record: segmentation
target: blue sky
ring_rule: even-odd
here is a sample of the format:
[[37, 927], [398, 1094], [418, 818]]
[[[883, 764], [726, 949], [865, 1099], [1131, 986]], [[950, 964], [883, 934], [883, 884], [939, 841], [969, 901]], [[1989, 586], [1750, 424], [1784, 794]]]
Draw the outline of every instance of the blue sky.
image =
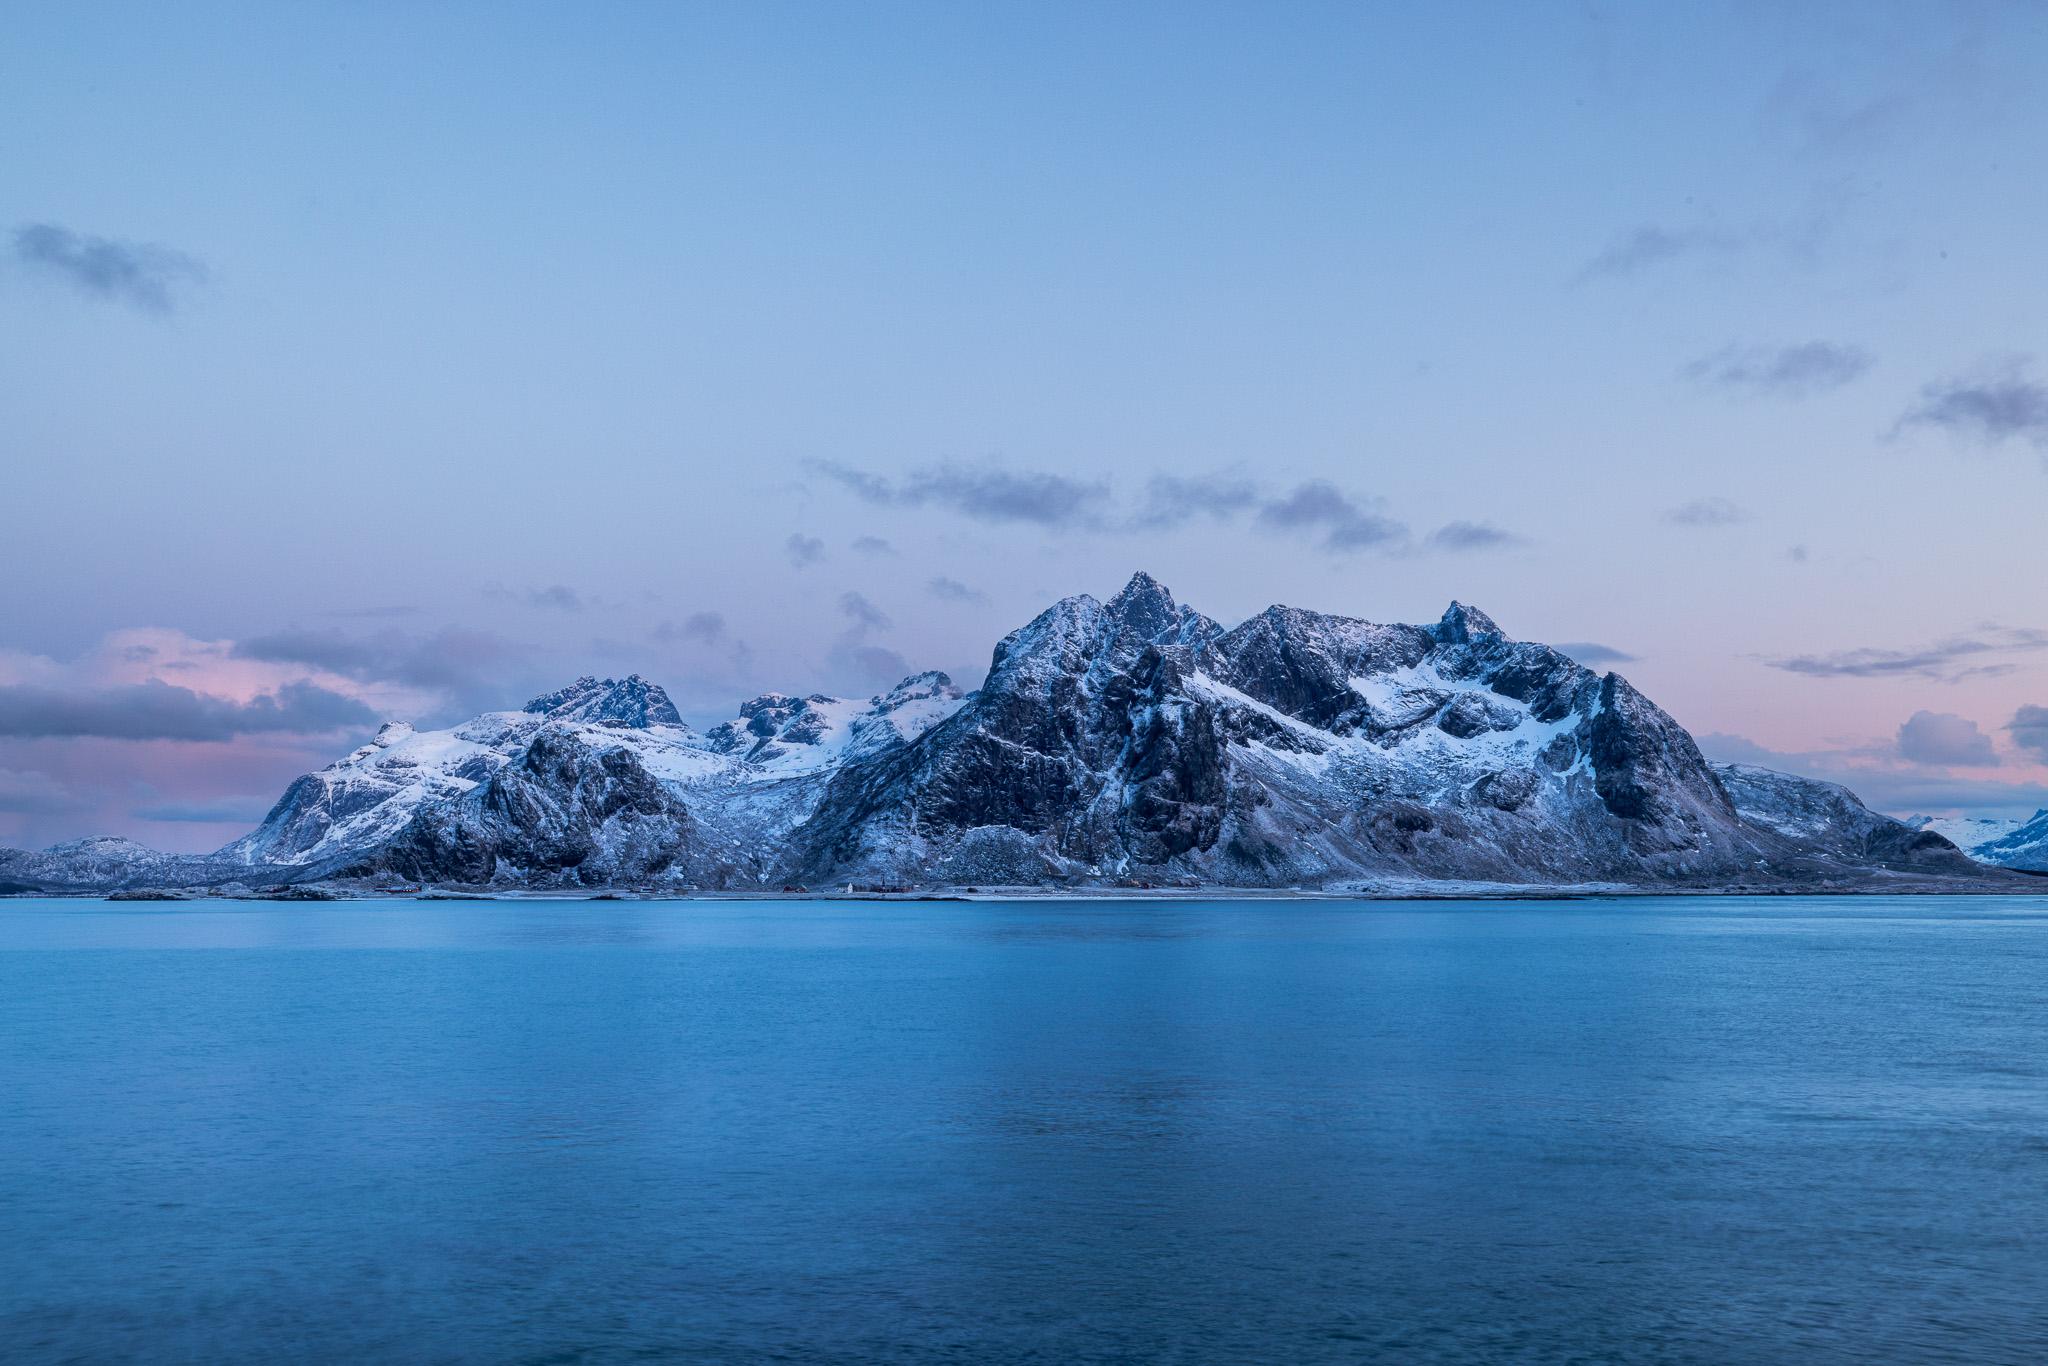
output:
[[931, 6], [48, 6], [10, 14], [0, 99], [0, 443], [15, 511], [0, 561], [0, 840], [29, 843], [107, 829], [181, 849], [221, 843], [298, 772], [345, 750], [376, 717], [448, 718], [593, 672], [644, 671], [705, 720], [761, 689], [871, 691], [900, 666], [979, 674], [994, 639], [1064, 592], [1110, 592], [1140, 566], [1226, 621], [1278, 600], [1384, 620], [1433, 619], [1451, 597], [1481, 604], [1516, 636], [1592, 645], [1720, 752], [1847, 779], [1885, 808], [2021, 812], [2048, 800], [2048, 634], [2040, 590], [2048, 444], [2048, 279], [2037, 267], [2048, 211], [2048, 11], [2025, 5]]

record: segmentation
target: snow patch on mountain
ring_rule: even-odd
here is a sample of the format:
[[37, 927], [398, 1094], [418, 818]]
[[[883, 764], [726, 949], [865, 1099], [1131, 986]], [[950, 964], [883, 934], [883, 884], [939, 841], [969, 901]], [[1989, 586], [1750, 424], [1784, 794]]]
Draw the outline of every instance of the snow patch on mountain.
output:
[[2028, 871], [2048, 871], [2048, 809], [2042, 809], [2027, 819], [1911, 817], [1907, 823], [1911, 827], [1936, 833], [1950, 840], [1972, 858], [1988, 865]]

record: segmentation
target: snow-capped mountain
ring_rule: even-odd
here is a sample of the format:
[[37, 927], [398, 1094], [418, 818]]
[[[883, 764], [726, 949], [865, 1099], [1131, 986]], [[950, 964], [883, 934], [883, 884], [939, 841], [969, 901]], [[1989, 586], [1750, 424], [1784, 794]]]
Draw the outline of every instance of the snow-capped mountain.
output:
[[[1385, 625], [1276, 606], [1227, 631], [1141, 573], [1109, 603], [1070, 597], [1000, 643], [985, 687], [919, 741], [838, 773], [815, 814], [794, 831], [789, 868], [798, 878], [981, 884], [1186, 879], [1226, 885], [1332, 885], [1391, 878], [1542, 882], [1706, 883], [1820, 881], [1873, 868], [1967, 874], [1967, 863], [1938, 838], [1857, 853], [1746, 818], [1686, 732], [1617, 674], [1597, 675], [1547, 646], [1511, 641], [1484, 613], [1455, 603], [1433, 626]], [[1893, 825], [1855, 805], [1858, 822]]]
[[2042, 809], [2026, 820], [1991, 818], [1937, 818], [1915, 815], [1905, 823], [1913, 828], [1938, 834], [1955, 844], [1973, 859], [1993, 866], [2032, 871], [2048, 871], [2048, 809]]
[[1276, 606], [1228, 630], [1141, 573], [1107, 603], [1085, 595], [1063, 599], [997, 645], [985, 686], [966, 697], [941, 673], [918, 674], [869, 699], [764, 694], [700, 734], [647, 679], [584, 679], [527, 705], [435, 732], [388, 724], [370, 744], [292, 785], [259, 828], [210, 858], [0, 855], [0, 880], [47, 887], [262, 881], [536, 887], [752, 888], [802, 884], [1368, 886], [1431, 880], [1548, 884], [1759, 886], [1983, 885], [2006, 876], [1969, 862], [1945, 839], [1869, 812], [1845, 789], [1753, 768], [1710, 766], [1685, 730], [1617, 674], [1598, 675], [1545, 645], [1510, 640], [1483, 612], [1456, 603], [1432, 625], [1388, 625]]
[[41, 890], [98, 889], [110, 890], [138, 886], [173, 886], [207, 879], [190, 877], [195, 865], [204, 861], [157, 851], [121, 837], [91, 837], [62, 843], [40, 851], [0, 849], [0, 894]]
[[517, 874], [557, 875], [570, 868], [621, 880], [695, 869], [714, 882], [751, 878], [766, 862], [747, 839], [779, 836], [805, 815], [822, 789], [822, 773], [910, 740], [960, 704], [961, 694], [944, 674], [926, 672], [868, 699], [769, 694], [742, 705], [739, 717], [701, 734], [684, 725], [665, 691], [635, 674], [619, 681], [584, 678], [515, 712], [490, 713], [447, 731], [418, 732], [400, 722], [386, 726], [375, 740], [334, 765], [296, 781], [258, 829], [221, 852], [243, 863], [308, 865], [337, 875], [375, 869], [408, 878], [493, 882], [501, 856]]

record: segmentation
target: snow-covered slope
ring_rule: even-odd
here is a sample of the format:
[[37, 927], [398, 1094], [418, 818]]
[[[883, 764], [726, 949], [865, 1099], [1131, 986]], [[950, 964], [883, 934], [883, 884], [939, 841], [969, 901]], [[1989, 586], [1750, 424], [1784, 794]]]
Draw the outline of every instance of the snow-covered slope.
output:
[[327, 877], [377, 876], [471, 883], [673, 881], [712, 886], [761, 885], [774, 877], [775, 847], [813, 808], [831, 771], [908, 743], [960, 705], [963, 696], [943, 673], [924, 673], [868, 699], [768, 694], [743, 705], [740, 716], [701, 735], [680, 724], [646, 719], [676, 715], [664, 692], [636, 677], [592, 691], [588, 680], [531, 703], [524, 712], [491, 715], [452, 731], [406, 737], [401, 746], [430, 740], [431, 765], [359, 752], [350, 758], [380, 770], [397, 765], [408, 782], [301, 856]]
[[1276, 605], [1228, 630], [1141, 573], [1107, 603], [1082, 594], [1060, 601], [997, 644], [985, 686], [967, 698], [942, 674], [920, 674], [866, 700], [765, 693], [704, 734], [685, 726], [663, 690], [644, 679], [582, 679], [515, 712], [491, 713], [444, 731], [389, 725], [367, 746], [292, 785], [260, 828], [211, 859], [179, 860], [130, 849], [0, 856], [0, 881], [62, 886], [237, 879], [508, 886], [774, 887], [788, 883], [1361, 886], [1432, 881], [1708, 886], [1981, 885], [2008, 877], [1967, 861], [1947, 840], [1868, 812], [1847, 790], [1754, 768], [1709, 766], [1686, 731], [1616, 673], [1597, 674], [1545, 645], [1511, 640], [1484, 612], [1456, 603], [1432, 625], [1388, 625]]
[[395, 835], [419, 810], [456, 800], [485, 782], [544, 731], [569, 733], [594, 746], [627, 744], [676, 777], [724, 766], [718, 758], [704, 753], [702, 739], [683, 725], [665, 691], [634, 674], [621, 681], [584, 678], [564, 689], [534, 700], [521, 711], [488, 713], [449, 730], [420, 732], [404, 722], [386, 724], [373, 741], [325, 769], [295, 781], [256, 831], [221, 850], [221, 857], [248, 864], [307, 863], [366, 848]]
[[2026, 820], [1990, 818], [1938, 818], [1919, 816], [1910, 818], [1907, 824], [1916, 829], [1931, 831], [1950, 840], [1972, 858], [1989, 865], [2029, 871], [2048, 871], [2048, 809], [2042, 809]]
[[61, 843], [40, 851], [0, 849], [0, 893], [42, 890], [63, 891], [185, 886], [205, 882], [230, 880], [237, 870], [218, 860], [166, 854], [120, 837], [94, 837]]

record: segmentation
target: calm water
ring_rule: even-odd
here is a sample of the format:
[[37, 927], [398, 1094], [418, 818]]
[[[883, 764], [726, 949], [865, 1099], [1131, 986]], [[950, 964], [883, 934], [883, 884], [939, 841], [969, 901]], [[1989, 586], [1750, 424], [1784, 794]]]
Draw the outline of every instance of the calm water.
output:
[[1221, 1361], [2042, 1361], [2048, 1349], [2048, 900], [1729, 900], [1604, 903], [757, 904], [509, 903], [278, 906], [0, 901], [0, 1356], [12, 1361]]

